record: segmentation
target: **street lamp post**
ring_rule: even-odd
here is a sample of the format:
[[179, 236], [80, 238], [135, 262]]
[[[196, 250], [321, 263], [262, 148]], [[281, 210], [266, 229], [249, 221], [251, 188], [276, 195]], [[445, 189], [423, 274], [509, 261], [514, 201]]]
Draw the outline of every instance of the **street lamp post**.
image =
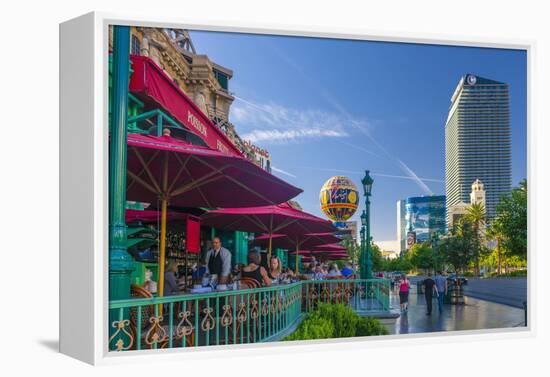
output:
[[366, 245], [365, 238], [365, 232], [366, 230], [364, 225], [363, 224], [363, 216], [361, 216], [361, 220], [362, 224], [360, 232], [360, 255], [359, 259], [360, 273], [360, 277], [363, 278], [366, 276], [366, 268], [365, 253], [366, 255], [365, 249]]
[[365, 209], [361, 217], [362, 224], [364, 229], [364, 242], [365, 246], [363, 250], [365, 255], [363, 261], [364, 262], [361, 267], [361, 278], [368, 279], [372, 278], [372, 262], [370, 246], [370, 198], [372, 190], [373, 179], [370, 175], [368, 170], [366, 170], [365, 175], [361, 182], [363, 187], [365, 199]]

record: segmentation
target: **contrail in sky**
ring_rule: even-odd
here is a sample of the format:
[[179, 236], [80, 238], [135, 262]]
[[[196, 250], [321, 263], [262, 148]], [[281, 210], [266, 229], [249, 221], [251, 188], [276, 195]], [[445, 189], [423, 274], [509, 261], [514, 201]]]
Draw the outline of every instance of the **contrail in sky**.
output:
[[411, 169], [401, 160], [396, 156], [390, 153], [381, 145], [377, 141], [364, 126], [353, 120], [353, 118], [349, 112], [341, 105], [339, 101], [335, 98], [323, 87], [316, 81], [311, 80], [304, 72], [301, 67], [275, 46], [271, 45], [272, 50], [284, 61], [302, 75], [309, 83], [312, 86], [319, 91], [322, 96], [328, 102], [343, 115], [348, 118], [353, 128], [360, 130], [364, 134], [389, 158], [414, 181], [415, 181], [422, 190], [430, 195], [434, 195], [432, 191], [415, 172]]
[[277, 168], [273, 166], [271, 167], [272, 171], [273, 171], [295, 178], [297, 178], [296, 175], [290, 173], [284, 170]]
[[[331, 168], [321, 168], [305, 166], [294, 166], [295, 168], [302, 169], [321, 171], [334, 172], [346, 173], [351, 174], [360, 174], [358, 175], [364, 174], [364, 171], [358, 171], [346, 170]], [[398, 175], [386, 174], [382, 173], [370, 172], [371, 175], [381, 177], [401, 179], [415, 180], [417, 179], [408, 175]], [[441, 179], [431, 178], [427, 178], [421, 177], [423, 178], [417, 178], [425, 181], [439, 183], [444, 183], [445, 181]]]

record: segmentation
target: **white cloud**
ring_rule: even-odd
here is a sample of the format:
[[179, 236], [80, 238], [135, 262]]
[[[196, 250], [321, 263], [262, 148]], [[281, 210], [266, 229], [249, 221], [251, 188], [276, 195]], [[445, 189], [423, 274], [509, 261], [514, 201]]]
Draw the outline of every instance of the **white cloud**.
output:
[[343, 137], [348, 135], [344, 132], [337, 131], [315, 128], [311, 128], [307, 129], [283, 130], [271, 129], [273, 130], [254, 130], [251, 132], [243, 135], [243, 139], [248, 140], [254, 143], [259, 142], [271, 142], [275, 143], [280, 142], [292, 142], [300, 140], [298, 139], [310, 138], [333, 137]]
[[232, 106], [231, 119], [236, 125], [243, 139], [256, 143], [266, 144], [298, 142], [308, 139], [348, 137], [345, 120], [338, 114], [315, 109], [300, 109], [288, 108], [274, 103], [258, 104], [236, 97], [238, 101]]

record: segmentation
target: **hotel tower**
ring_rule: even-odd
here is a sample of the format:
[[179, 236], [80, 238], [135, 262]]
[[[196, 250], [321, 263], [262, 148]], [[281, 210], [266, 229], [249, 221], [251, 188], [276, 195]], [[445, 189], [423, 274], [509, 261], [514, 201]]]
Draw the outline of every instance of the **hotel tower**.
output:
[[509, 194], [511, 190], [511, 140], [509, 94], [508, 84], [491, 80], [470, 74], [466, 74], [459, 82], [451, 99], [451, 106], [445, 126], [445, 170], [447, 225], [449, 221], [449, 213], [456, 206], [469, 202], [472, 184], [477, 180], [483, 182], [486, 195], [486, 205], [487, 221], [491, 221], [496, 215], [496, 207], [501, 196]]

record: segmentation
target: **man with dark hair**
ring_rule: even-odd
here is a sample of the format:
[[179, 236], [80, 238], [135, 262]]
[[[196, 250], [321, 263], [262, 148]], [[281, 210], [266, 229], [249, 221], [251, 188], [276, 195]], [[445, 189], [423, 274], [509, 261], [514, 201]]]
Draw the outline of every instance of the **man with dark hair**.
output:
[[432, 276], [431, 272], [428, 272], [428, 276], [423, 282], [425, 297], [427, 308], [426, 316], [427, 315], [431, 315], [432, 309], [432, 302], [434, 290], [437, 297], [438, 293], [435, 281], [433, 280], [431, 276]]
[[221, 240], [219, 237], [214, 237], [212, 240], [212, 248], [207, 252], [205, 260], [209, 275], [218, 275], [218, 284], [227, 284], [228, 280], [231, 270], [231, 253], [226, 249], [222, 247]]

